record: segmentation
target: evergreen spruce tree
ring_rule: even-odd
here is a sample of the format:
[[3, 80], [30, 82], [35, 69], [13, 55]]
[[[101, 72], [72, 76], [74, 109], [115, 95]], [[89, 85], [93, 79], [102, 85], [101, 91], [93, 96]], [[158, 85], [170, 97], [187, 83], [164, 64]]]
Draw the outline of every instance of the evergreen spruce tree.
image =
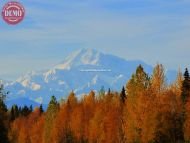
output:
[[6, 97], [6, 93], [5, 95], [3, 85], [1, 85], [0, 90], [0, 143], [8, 143], [8, 133], [7, 124], [8, 120], [7, 115], [7, 108], [4, 102], [4, 101]]
[[4, 89], [3, 85], [0, 85], [0, 110], [6, 112], [7, 112], [7, 108], [4, 102], [4, 101], [6, 97], [6, 93], [4, 93]]
[[120, 99], [122, 103], [125, 103], [126, 97], [127, 99], [126, 94], [125, 88], [124, 85], [120, 94]]
[[21, 115], [23, 116], [27, 116], [31, 113], [31, 109], [25, 105], [22, 109], [21, 107]]
[[184, 136], [183, 129], [186, 118], [186, 106], [185, 108], [188, 99], [190, 96], [190, 78], [189, 73], [187, 68], [186, 67], [184, 75], [184, 79], [182, 83], [182, 87], [181, 98], [183, 103], [183, 107], [181, 119], [180, 121], [181, 121], [179, 125], [181, 125], [181, 134], [178, 135], [181, 135], [179, 139], [183, 142], [184, 142], [184, 138], [183, 134]]
[[52, 96], [50, 102], [49, 102], [46, 114], [45, 123], [44, 131], [43, 140], [44, 143], [51, 143], [51, 134], [53, 125], [53, 121], [58, 111], [59, 107], [59, 103], [57, 101], [55, 96]]
[[43, 107], [43, 105], [41, 103], [39, 110], [40, 108], [40, 113], [43, 113], [44, 112]]
[[111, 89], [109, 87], [107, 95], [110, 95], [111, 93]]
[[33, 112], [33, 107], [34, 106], [30, 105], [29, 110], [31, 112]]
[[189, 73], [187, 67], [185, 70], [183, 83], [182, 84], [182, 95], [181, 93], [182, 100], [184, 104], [188, 101], [187, 100], [190, 96], [190, 78]]
[[13, 105], [11, 108], [10, 115], [10, 120], [12, 121], [16, 119], [19, 115], [19, 110], [17, 105]]

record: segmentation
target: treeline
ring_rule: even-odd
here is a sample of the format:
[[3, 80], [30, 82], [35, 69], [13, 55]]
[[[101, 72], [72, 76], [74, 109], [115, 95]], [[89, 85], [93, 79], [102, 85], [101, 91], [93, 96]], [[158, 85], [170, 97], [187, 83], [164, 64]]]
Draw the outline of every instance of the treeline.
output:
[[179, 72], [175, 82], [167, 85], [163, 65], [157, 64], [154, 69], [151, 76], [146, 73], [141, 65], [137, 67], [136, 71], [124, 87], [120, 93], [109, 90], [106, 93], [104, 89], [101, 89], [97, 96], [93, 90], [88, 95], [84, 95], [81, 99], [77, 98], [74, 92], [71, 92], [67, 99], [58, 102], [53, 95], [46, 111], [44, 113], [42, 106], [39, 108], [35, 108], [32, 112], [29, 107], [27, 114], [20, 113], [16, 104], [11, 110], [7, 111], [2, 99], [1, 97], [0, 110], [0, 142], [3, 143], [82, 143], [186, 143], [190, 142], [190, 79], [188, 70], [186, 68], [184, 75]]

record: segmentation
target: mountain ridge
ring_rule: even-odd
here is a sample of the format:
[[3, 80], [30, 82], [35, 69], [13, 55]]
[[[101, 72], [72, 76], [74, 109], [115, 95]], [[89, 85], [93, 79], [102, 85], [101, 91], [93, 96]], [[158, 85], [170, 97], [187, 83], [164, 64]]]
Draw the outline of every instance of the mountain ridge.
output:
[[[74, 90], [77, 95], [87, 93], [91, 90], [95, 90], [98, 91], [103, 85], [106, 89], [110, 88], [119, 92], [123, 85], [125, 85], [127, 81], [135, 71], [137, 66], [140, 64], [144, 67], [145, 71], [150, 74], [152, 71], [153, 67], [147, 64], [142, 61], [136, 60], [126, 60], [116, 56], [102, 53], [93, 49], [80, 49], [67, 56], [62, 62], [47, 70], [39, 71], [35, 72], [35, 71], [28, 73], [23, 76], [12, 82], [6, 83], [5, 88], [6, 90], [10, 91], [9, 101], [13, 100], [20, 98], [25, 98], [35, 102], [39, 104], [47, 104], [51, 96], [54, 95], [59, 99], [64, 98], [68, 95], [70, 91]], [[170, 80], [173, 80], [176, 72], [172, 71], [168, 71]], [[96, 71], [89, 71], [93, 69]]]

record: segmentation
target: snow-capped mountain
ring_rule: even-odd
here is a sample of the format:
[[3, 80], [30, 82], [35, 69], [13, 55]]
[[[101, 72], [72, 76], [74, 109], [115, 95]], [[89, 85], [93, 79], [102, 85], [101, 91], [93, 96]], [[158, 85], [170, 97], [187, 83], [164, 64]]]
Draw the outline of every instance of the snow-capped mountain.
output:
[[[82, 49], [73, 53], [67, 57], [59, 64], [46, 71], [39, 71], [37, 72], [33, 71], [17, 79], [16, 81], [7, 83], [5, 85], [5, 89], [9, 91], [10, 93], [8, 97], [8, 101], [13, 101], [13, 100], [17, 101], [18, 98], [26, 99], [40, 103], [47, 104], [51, 96], [55, 95], [58, 99], [66, 97], [70, 91], [74, 90], [74, 92], [78, 95], [85, 93], [87, 93], [91, 90], [99, 90], [103, 85], [105, 89], [111, 88], [113, 90], [121, 91], [120, 90], [124, 84], [125, 85], [127, 81], [131, 76], [131, 75], [135, 70], [140, 63], [144, 68], [146, 72], [151, 73], [152, 71], [152, 67], [141, 61], [129, 61], [112, 55], [104, 54], [92, 49]], [[175, 72], [168, 71], [168, 76], [172, 81], [175, 76]]]

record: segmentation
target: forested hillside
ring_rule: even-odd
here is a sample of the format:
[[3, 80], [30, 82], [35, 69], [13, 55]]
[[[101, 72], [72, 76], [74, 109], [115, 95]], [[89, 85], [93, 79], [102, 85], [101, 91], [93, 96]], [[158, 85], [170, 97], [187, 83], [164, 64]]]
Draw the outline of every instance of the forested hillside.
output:
[[19, 107], [15, 104], [11, 109], [7, 109], [4, 103], [6, 99], [6, 92], [1, 87], [0, 110], [0, 143], [81, 143], [181, 143], [190, 142], [190, 78], [188, 70], [187, 68], [183, 74], [179, 72], [175, 82], [167, 85], [164, 68], [160, 63], [154, 67], [152, 75], [146, 73], [141, 65], [139, 65], [134, 73], [124, 86], [120, 92], [102, 88], [96, 93], [92, 90], [89, 94], [85, 95], [81, 98], [77, 98], [74, 92], [71, 92], [66, 100], [57, 101], [55, 96], [53, 95], [46, 111], [44, 111], [42, 106], [38, 107]]

